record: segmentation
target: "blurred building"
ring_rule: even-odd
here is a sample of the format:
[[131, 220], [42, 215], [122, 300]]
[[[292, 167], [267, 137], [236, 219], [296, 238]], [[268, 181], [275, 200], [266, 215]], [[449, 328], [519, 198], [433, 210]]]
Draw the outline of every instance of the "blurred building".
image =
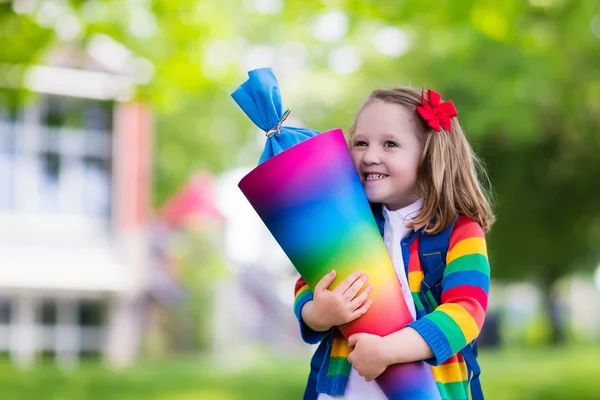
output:
[[135, 87], [131, 79], [108, 62], [116, 60], [107, 49], [120, 47], [102, 37], [86, 49], [64, 46], [54, 50], [43, 65], [33, 66], [26, 71], [24, 86], [38, 95], [18, 107], [0, 96], [0, 353], [5, 351], [15, 363], [28, 365], [46, 355], [67, 366], [88, 355], [104, 357], [113, 364], [124, 364], [134, 360], [141, 334], [140, 311], [148, 283], [147, 270], [149, 253], [148, 232], [150, 185], [151, 127], [149, 110], [145, 106], [127, 101]]

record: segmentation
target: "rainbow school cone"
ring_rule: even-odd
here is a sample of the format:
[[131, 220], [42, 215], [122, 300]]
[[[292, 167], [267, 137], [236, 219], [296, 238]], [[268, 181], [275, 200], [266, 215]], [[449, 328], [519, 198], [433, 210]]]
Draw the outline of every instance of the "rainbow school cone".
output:
[[[354, 166], [342, 132], [338, 129], [322, 133], [292, 147], [265, 161], [243, 178], [239, 185], [242, 191], [298, 271], [310, 287], [314, 287], [321, 278], [333, 269], [337, 270], [337, 276], [331, 287], [335, 287], [357, 268], [369, 274], [372, 290], [369, 297], [373, 302], [368, 312], [357, 320], [339, 327], [345, 337], [361, 332], [385, 336], [401, 329], [413, 320], [403, 297], [398, 279], [385, 248], [357, 172]], [[440, 398], [430, 367], [425, 362], [392, 365], [376, 380], [389, 400], [423, 400]]]

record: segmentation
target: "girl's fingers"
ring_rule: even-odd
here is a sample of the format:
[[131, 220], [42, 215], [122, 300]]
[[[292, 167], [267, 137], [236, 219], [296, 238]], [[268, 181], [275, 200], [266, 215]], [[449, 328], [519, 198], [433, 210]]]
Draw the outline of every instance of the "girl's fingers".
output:
[[356, 270], [341, 282], [333, 291], [338, 293], [343, 294], [347, 291], [356, 280], [360, 277], [362, 273], [360, 270]]
[[372, 300], [368, 300], [361, 306], [354, 311], [351, 315], [351, 321], [356, 319], [363, 315], [367, 312], [370, 307], [372, 303]]
[[366, 286], [362, 293], [361, 293], [357, 296], [354, 297], [350, 304], [351, 310], [354, 310], [361, 306], [366, 300], [373, 286], [369, 285], [367, 286]]
[[322, 291], [327, 289], [331, 284], [335, 278], [336, 274], [336, 270], [333, 270], [330, 272], [322, 278], [321, 279], [315, 286], [315, 291]]
[[356, 280], [348, 289], [344, 294], [344, 297], [346, 301], [351, 301], [365, 284], [368, 280], [369, 277], [368, 274], [365, 274], [361, 276], [361, 278]]

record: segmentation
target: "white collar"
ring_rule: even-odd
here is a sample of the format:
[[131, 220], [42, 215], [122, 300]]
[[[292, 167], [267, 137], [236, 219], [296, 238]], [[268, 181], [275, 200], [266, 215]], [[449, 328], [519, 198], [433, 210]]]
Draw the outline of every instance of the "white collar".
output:
[[391, 211], [384, 205], [382, 205], [383, 214], [385, 219], [390, 221], [394, 220], [396, 221], [400, 221], [404, 226], [416, 217], [417, 213], [422, 207], [422, 202], [420, 198], [413, 203], [402, 208], [397, 210]]

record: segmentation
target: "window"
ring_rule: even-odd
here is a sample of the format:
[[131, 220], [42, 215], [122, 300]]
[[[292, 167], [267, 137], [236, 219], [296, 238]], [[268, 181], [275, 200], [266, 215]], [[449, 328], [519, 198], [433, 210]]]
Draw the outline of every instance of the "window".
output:
[[48, 95], [41, 97], [38, 103], [25, 105], [19, 122], [9, 121], [11, 115], [0, 114], [0, 210], [10, 210], [16, 208], [30, 213], [84, 215], [93, 219], [108, 220], [111, 214], [112, 164], [112, 114], [113, 104], [109, 102]]
[[80, 302], [79, 307], [78, 318], [78, 322], [80, 326], [87, 327], [99, 327], [104, 325], [105, 321], [105, 303], [98, 301], [85, 300]]
[[10, 299], [6, 298], [0, 298], [0, 325], [9, 325], [12, 319], [12, 314], [11, 303]]
[[84, 357], [96, 358], [102, 353], [102, 349], [105, 342], [106, 320], [106, 300], [44, 298], [39, 302], [37, 308], [36, 325], [40, 327], [42, 332], [40, 354], [41, 358], [47, 360], [55, 359], [57, 354], [61, 352]]
[[12, 132], [5, 126], [0, 123], [0, 210], [11, 210], [14, 206], [14, 185], [15, 159], [14, 152], [11, 141]]
[[81, 339], [79, 352], [79, 356], [83, 359], [97, 359], [100, 355], [104, 340], [104, 336], [106, 320], [106, 303], [102, 301], [83, 300], [79, 303], [78, 318], [78, 323], [81, 328]]
[[14, 107], [10, 106], [4, 97], [0, 97], [0, 211], [5, 210], [11, 210], [14, 206], [14, 194], [15, 154], [15, 137], [14, 114]]
[[47, 299], [42, 301], [40, 315], [40, 320], [42, 325], [47, 326], [55, 326], [57, 322], [57, 306], [56, 301]]
[[8, 357], [8, 351], [10, 339], [10, 329], [9, 331], [10, 324], [13, 318], [12, 315], [12, 305], [10, 299], [6, 298], [0, 297], [0, 361]]
[[110, 183], [110, 168], [108, 164], [108, 160], [104, 160], [100, 158], [90, 157], [84, 158], [84, 181], [83, 196], [85, 200], [85, 207], [84, 211], [86, 215], [106, 217], [110, 215], [111, 200], [110, 195], [111, 190]]
[[40, 202], [43, 211], [50, 212], [59, 212], [59, 180], [61, 169], [61, 158], [59, 153], [53, 152], [44, 152], [39, 155], [40, 159], [40, 163], [39, 164], [41, 169], [40, 174], [40, 197], [43, 201]]

